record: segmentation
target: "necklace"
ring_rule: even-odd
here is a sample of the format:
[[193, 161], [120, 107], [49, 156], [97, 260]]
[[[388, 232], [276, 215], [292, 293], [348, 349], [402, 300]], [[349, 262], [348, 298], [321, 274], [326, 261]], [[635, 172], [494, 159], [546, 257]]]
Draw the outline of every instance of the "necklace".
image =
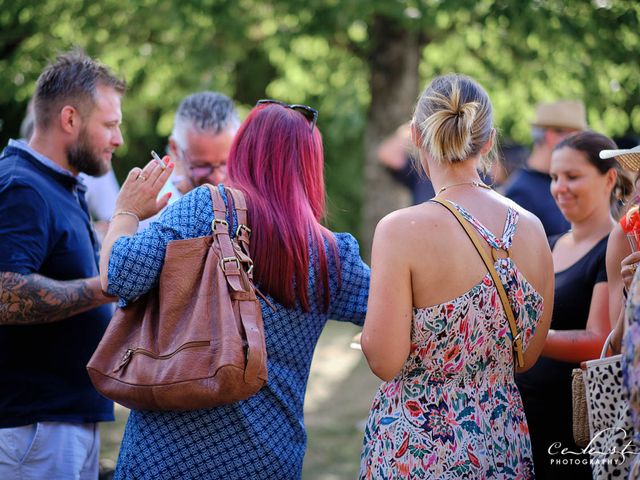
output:
[[449, 185], [443, 187], [439, 189], [436, 195], [439, 195], [446, 190], [452, 187], [466, 185], [470, 185], [476, 187], [487, 189], [491, 190], [491, 187], [480, 181], [471, 181], [467, 182], [463, 182]]

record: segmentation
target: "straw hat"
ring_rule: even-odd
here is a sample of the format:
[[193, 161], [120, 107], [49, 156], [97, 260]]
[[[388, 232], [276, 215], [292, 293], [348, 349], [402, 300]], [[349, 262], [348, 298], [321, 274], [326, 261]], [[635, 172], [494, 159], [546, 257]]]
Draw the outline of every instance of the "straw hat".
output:
[[625, 169], [636, 172], [640, 171], [640, 145], [630, 149], [608, 150], [602, 150], [599, 155], [601, 159], [606, 159], [614, 157]]
[[546, 103], [537, 104], [535, 118], [532, 123], [533, 126], [545, 128], [555, 128], [573, 130], [587, 130], [586, 113], [584, 104], [579, 101], [565, 100]]

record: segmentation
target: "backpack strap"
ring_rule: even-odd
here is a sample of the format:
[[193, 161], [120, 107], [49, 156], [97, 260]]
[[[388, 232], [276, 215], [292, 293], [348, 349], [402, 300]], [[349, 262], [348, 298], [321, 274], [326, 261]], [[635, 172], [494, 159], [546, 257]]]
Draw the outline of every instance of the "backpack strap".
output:
[[251, 230], [248, 225], [248, 211], [244, 195], [241, 191], [236, 189], [225, 187], [225, 191], [229, 200], [233, 203], [237, 218], [237, 226], [233, 243], [236, 248], [236, 252], [241, 262], [245, 265], [246, 271], [252, 281], [253, 279], [253, 262], [251, 258], [249, 249], [250, 243]]
[[232, 197], [237, 214], [238, 220], [238, 231], [243, 225], [246, 229], [249, 227], [247, 211], [248, 211], [246, 201], [243, 192], [235, 188], [225, 187], [225, 191]]
[[[256, 381], [266, 362], [264, 346], [264, 336], [262, 327], [257, 326], [261, 321], [261, 307], [255, 296], [251, 294], [249, 287], [248, 291], [231, 293], [233, 299], [238, 300], [238, 309], [247, 342], [246, 364], [244, 376], [245, 382], [251, 383]], [[236, 258], [243, 264], [247, 265], [246, 271], [250, 281], [252, 281], [253, 262], [249, 255], [249, 243], [251, 231], [248, 225], [247, 205], [243, 193], [236, 189], [225, 187], [225, 191], [229, 205], [229, 210], [234, 210], [237, 217], [237, 226], [234, 239], [230, 241], [233, 246]], [[256, 294], [258, 289], [254, 287]], [[219, 190], [215, 189], [219, 195]]]
[[512, 342], [512, 346], [514, 354], [514, 361], [518, 367], [524, 367], [524, 361], [521, 336], [518, 332], [516, 321], [507, 294], [495, 268], [494, 264], [478, 239], [477, 235], [467, 221], [462, 216], [455, 207], [452, 206], [447, 202], [435, 196], [432, 201], [438, 203], [446, 208], [453, 214], [465, 231], [485, 264], [492, 278], [499, 295], [504, 310], [508, 320], [511, 333], [513, 338]]
[[225, 187], [225, 191], [227, 192], [228, 196], [232, 198], [233, 203], [237, 216], [238, 223], [235, 234], [238, 240], [246, 251], [248, 254], [251, 232], [248, 220], [248, 209], [244, 195], [240, 190], [231, 188]]
[[228, 283], [234, 291], [244, 291], [241, 280], [240, 273], [241, 266], [232, 243], [229, 232], [229, 225], [226, 219], [227, 207], [218, 189], [212, 185], [206, 184], [209, 190], [211, 195], [212, 206], [214, 214], [214, 218], [211, 225], [214, 241], [217, 241], [222, 255], [220, 262], [222, 270]]

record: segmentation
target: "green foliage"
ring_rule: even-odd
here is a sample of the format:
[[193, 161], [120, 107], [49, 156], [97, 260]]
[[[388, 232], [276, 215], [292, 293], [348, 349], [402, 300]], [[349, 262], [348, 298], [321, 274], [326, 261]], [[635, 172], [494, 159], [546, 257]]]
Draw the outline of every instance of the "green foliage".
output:
[[587, 105], [590, 127], [610, 135], [620, 135], [640, 132], [639, 125], [632, 123], [633, 109], [640, 101], [640, 65], [631, 59], [637, 56], [640, 8], [636, 2], [613, 1], [610, 7], [597, 8], [590, 2], [541, 2], [494, 2], [486, 16], [464, 22], [459, 21], [447, 22], [457, 26], [457, 35], [449, 35], [445, 40], [428, 45], [425, 49], [421, 73], [424, 78], [449, 71], [458, 71], [474, 76], [484, 85], [493, 101], [497, 125], [504, 135], [523, 143], [529, 142], [529, 122], [533, 116], [534, 103], [562, 98], [582, 99]]
[[[16, 136], [37, 76], [50, 58], [76, 44], [101, 59], [127, 80], [129, 90], [123, 105], [125, 143], [113, 165], [120, 179], [133, 166], [147, 161], [149, 149], [163, 150], [176, 106], [185, 95], [203, 89], [219, 90], [237, 99], [241, 112], [247, 112], [259, 97], [273, 97], [312, 105], [320, 110], [319, 127], [324, 134], [331, 227], [357, 231], [363, 195], [363, 133], [372, 108], [370, 86], [375, 42], [394, 42], [393, 38], [374, 38], [374, 19], [381, 19], [397, 29], [418, 32], [425, 46], [419, 73], [422, 85], [435, 74], [457, 70], [477, 78], [488, 91], [494, 103], [496, 123], [503, 135], [524, 143], [529, 142], [529, 124], [536, 101], [576, 97], [587, 103], [590, 126], [612, 136], [640, 132], [640, 65], [638, 61], [640, 4], [633, 0], [581, 0], [566, 2], [559, 0], [348, 0], [180, 0], [89, 1], [85, 0], [0, 0], [0, 142]], [[392, 131], [396, 124], [377, 131]]]

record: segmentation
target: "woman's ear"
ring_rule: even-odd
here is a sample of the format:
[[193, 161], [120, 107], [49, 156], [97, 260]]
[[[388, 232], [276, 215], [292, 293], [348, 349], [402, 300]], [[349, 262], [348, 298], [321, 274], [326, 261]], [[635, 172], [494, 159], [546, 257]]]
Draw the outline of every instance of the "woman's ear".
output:
[[427, 154], [422, 152], [424, 151], [420, 149], [418, 152], [418, 157], [423, 170], [427, 178], [431, 179], [429, 165], [427, 158]]
[[414, 121], [411, 121], [410, 127], [411, 139], [412, 143], [418, 148], [422, 148], [422, 142], [421, 133], [417, 127]]
[[491, 133], [488, 140], [487, 141], [482, 147], [480, 153], [483, 157], [484, 156], [489, 152], [490, 152], [493, 146], [495, 140], [496, 132], [495, 128], [492, 128]]
[[618, 178], [618, 173], [615, 168], [610, 168], [606, 173], [606, 184], [609, 189], [613, 190], [616, 186]]

